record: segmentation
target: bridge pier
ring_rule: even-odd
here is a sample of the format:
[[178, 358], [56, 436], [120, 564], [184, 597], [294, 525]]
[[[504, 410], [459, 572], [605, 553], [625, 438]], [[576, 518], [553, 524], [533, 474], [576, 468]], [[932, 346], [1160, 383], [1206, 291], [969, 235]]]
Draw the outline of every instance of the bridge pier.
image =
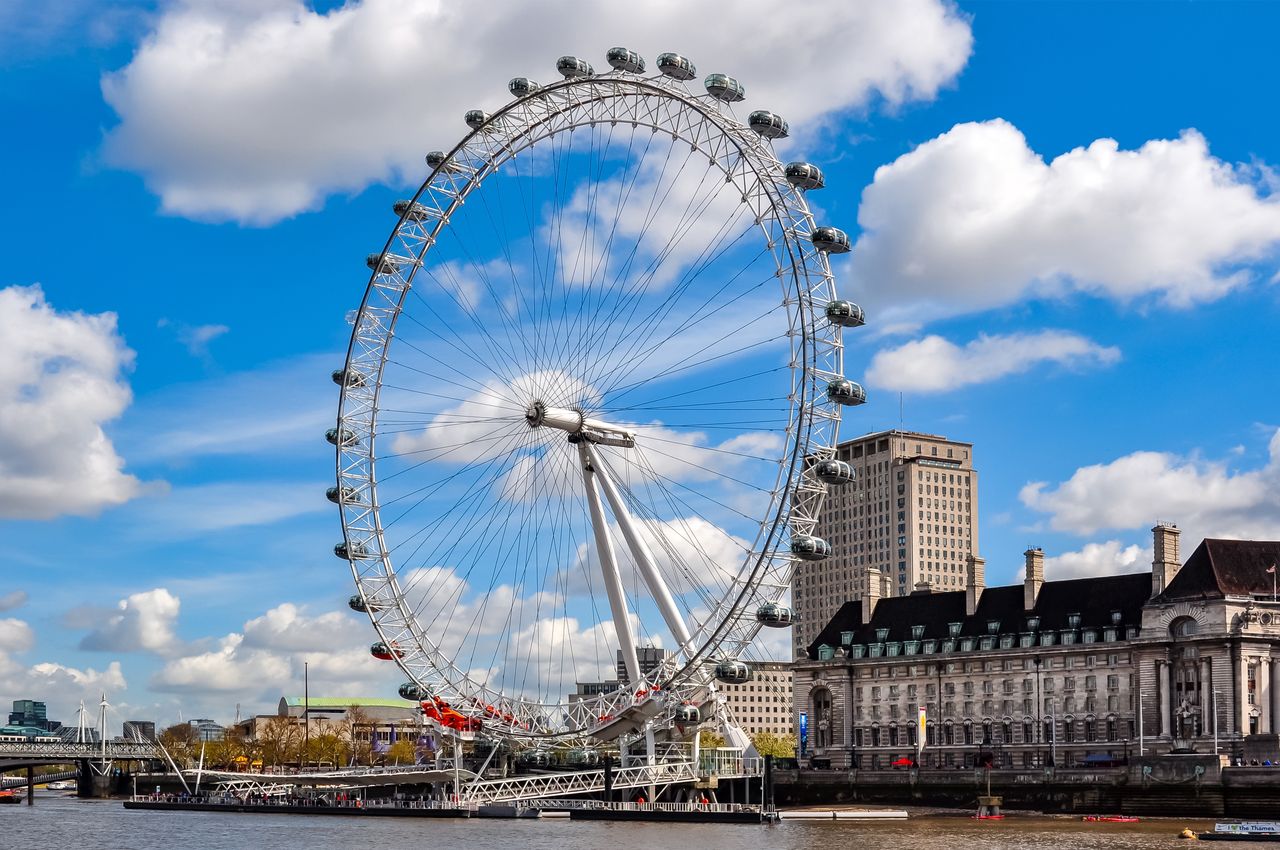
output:
[[26, 768], [27, 790], [27, 806], [34, 806], [34, 769], [31, 765]]

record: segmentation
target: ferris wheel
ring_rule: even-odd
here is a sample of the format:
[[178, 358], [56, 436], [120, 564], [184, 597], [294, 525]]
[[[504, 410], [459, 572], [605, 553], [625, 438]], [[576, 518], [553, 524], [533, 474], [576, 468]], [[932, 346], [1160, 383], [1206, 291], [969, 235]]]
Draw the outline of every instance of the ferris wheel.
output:
[[467, 111], [465, 136], [450, 150], [425, 155], [431, 172], [414, 197], [394, 203], [397, 222], [382, 250], [369, 256], [370, 278], [353, 326], [346, 363], [332, 375], [341, 390], [336, 425], [326, 436], [336, 447], [337, 483], [327, 494], [340, 508], [344, 534], [334, 553], [349, 563], [358, 590], [349, 605], [369, 616], [378, 635], [370, 654], [397, 663], [408, 678], [400, 694], [452, 730], [532, 739], [617, 738], [659, 725], [684, 731], [723, 713], [715, 683], [745, 683], [753, 674], [744, 656], [762, 628], [790, 626], [789, 585], [794, 561], [826, 558], [831, 546], [812, 534], [826, 487], [852, 479], [851, 468], [834, 457], [840, 408], [864, 402], [863, 388], [842, 376], [842, 329], [863, 324], [862, 309], [837, 297], [828, 255], [850, 250], [845, 232], [816, 224], [804, 197], [825, 184], [817, 165], [778, 160], [772, 144], [788, 135], [787, 121], [768, 110], [737, 117], [745, 88], [731, 76], [712, 73], [699, 88], [694, 63], [675, 53], [660, 54], [655, 74], [635, 52], [614, 47], [602, 74], [581, 58], [561, 57], [555, 83], [510, 80], [511, 101], [495, 112]]

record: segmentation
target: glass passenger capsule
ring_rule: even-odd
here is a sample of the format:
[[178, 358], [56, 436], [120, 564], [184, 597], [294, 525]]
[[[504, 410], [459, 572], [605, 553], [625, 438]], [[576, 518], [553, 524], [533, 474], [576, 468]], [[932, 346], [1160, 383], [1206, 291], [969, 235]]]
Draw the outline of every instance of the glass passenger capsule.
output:
[[813, 190], [822, 189], [825, 185], [825, 179], [823, 173], [819, 167], [810, 163], [797, 161], [789, 163], [784, 167], [784, 174], [786, 178], [792, 185], [805, 190]]
[[357, 542], [349, 546], [346, 542], [342, 542], [335, 545], [333, 550], [336, 557], [346, 560], [362, 560], [369, 559], [373, 557], [372, 553], [362, 544]]
[[854, 481], [854, 472], [852, 466], [846, 461], [828, 458], [820, 461], [814, 465], [814, 476], [826, 484], [846, 484]]
[[464, 121], [472, 130], [478, 130], [488, 123], [492, 117], [490, 114], [482, 110], [474, 109], [466, 112], [464, 116]]
[[325, 433], [325, 437], [326, 441], [333, 445], [339, 445], [340, 441], [343, 447], [349, 447], [358, 443], [358, 438], [355, 433], [347, 429], [329, 428]]
[[379, 600], [362, 598], [360, 595], [354, 595], [349, 598], [348, 603], [350, 609], [360, 613], [366, 613], [383, 610], [387, 608], [387, 604]]
[[827, 392], [828, 399], [835, 403], [850, 406], [857, 406], [866, 402], [866, 393], [860, 384], [845, 379], [835, 379], [828, 383]]
[[769, 602], [762, 605], [756, 610], [756, 620], [767, 627], [782, 628], [790, 626], [793, 621], [793, 612], [791, 608], [774, 602]]
[[433, 216], [433, 212], [427, 207], [419, 203], [407, 199], [405, 200], [397, 200], [393, 205], [393, 211], [396, 216], [410, 220], [420, 222], [428, 219]]
[[634, 51], [620, 47], [615, 47], [608, 50], [606, 56], [608, 63], [616, 70], [632, 73], [643, 73], [645, 69], [645, 60]]
[[593, 67], [585, 60], [574, 56], [562, 56], [557, 60], [556, 67], [558, 72], [567, 79], [584, 77], [594, 75]]
[[814, 561], [824, 560], [830, 556], [832, 552], [831, 546], [825, 539], [812, 535], [794, 535], [791, 540], [790, 549], [793, 555], [803, 560]]
[[365, 376], [357, 372], [341, 369], [336, 369], [331, 372], [331, 378], [334, 383], [340, 386], [345, 385], [351, 387], [358, 387], [365, 386], [367, 382]]
[[326, 489], [326, 498], [330, 501], [336, 504], [341, 502], [352, 503], [360, 503], [361, 500], [358, 493], [355, 488], [347, 486], [341, 488], [334, 486]]
[[450, 173], [455, 173], [467, 170], [454, 160], [449, 159], [446, 153], [442, 151], [431, 151], [426, 154], [425, 159], [427, 165], [434, 171], [438, 170]]
[[787, 121], [775, 113], [765, 110], [751, 112], [748, 118], [748, 127], [761, 136], [769, 139], [784, 138], [788, 136], [789, 127]]
[[864, 312], [861, 307], [847, 300], [836, 300], [828, 303], [825, 309], [825, 314], [830, 323], [843, 327], [855, 327], [862, 326], [865, 322]]
[[390, 645], [382, 642], [376, 642], [370, 646], [370, 654], [375, 658], [382, 660], [391, 660], [396, 657], [403, 657], [404, 651], [394, 644]]
[[428, 691], [416, 682], [407, 682], [399, 686], [398, 692], [401, 698], [415, 702], [421, 702], [429, 699], [431, 696]]
[[723, 102], [737, 102], [745, 99], [745, 89], [739, 81], [729, 75], [716, 73], [710, 75], [705, 79], [704, 84], [707, 91], [712, 97]]
[[683, 704], [676, 708], [674, 719], [677, 724], [686, 725], [699, 723], [701, 720], [701, 715], [697, 706], [690, 704]]
[[523, 97], [536, 92], [540, 90], [541, 86], [537, 83], [525, 77], [515, 77], [509, 81], [508, 88], [511, 94], [517, 97]]
[[411, 263], [410, 259], [392, 254], [373, 253], [366, 256], [366, 264], [369, 269], [379, 274], [391, 274], [399, 271]]
[[727, 684], [743, 684], [751, 679], [751, 671], [748, 665], [744, 662], [736, 660], [731, 661], [726, 660], [718, 663], [715, 668], [714, 675], [717, 680]]
[[851, 247], [848, 235], [843, 231], [835, 227], [825, 226], [816, 228], [811, 235], [811, 240], [816, 249], [825, 253], [848, 253]]
[[677, 80], [686, 81], [693, 79], [697, 76], [696, 67], [691, 61], [678, 53], [667, 52], [659, 55], [657, 59], [657, 66], [664, 75]]

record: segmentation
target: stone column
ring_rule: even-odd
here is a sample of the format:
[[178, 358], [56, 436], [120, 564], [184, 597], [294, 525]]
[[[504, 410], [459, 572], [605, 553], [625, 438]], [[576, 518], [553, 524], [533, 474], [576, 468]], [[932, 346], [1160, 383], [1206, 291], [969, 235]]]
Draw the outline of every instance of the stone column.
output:
[[1213, 716], [1213, 708], [1214, 702], [1212, 694], [1211, 667], [1209, 659], [1202, 657], [1199, 665], [1200, 669], [1199, 698], [1201, 714], [1201, 736], [1209, 736], [1213, 734], [1213, 724], [1215, 720]]
[[1257, 698], [1260, 712], [1259, 732], [1270, 732], [1272, 727], [1271, 686], [1271, 658], [1263, 656], [1259, 661], [1257, 684], [1258, 694]]
[[1273, 733], [1280, 732], [1276, 727], [1280, 725], [1280, 664], [1273, 658], [1270, 664], [1270, 686], [1268, 698], [1270, 707], [1271, 726], [1266, 730]]
[[1157, 703], [1159, 711], [1159, 733], [1162, 738], [1170, 738], [1171, 699], [1169, 675], [1169, 662], [1158, 659], [1155, 663], [1157, 694]]
[[1249, 659], [1242, 645], [1238, 650], [1239, 655], [1238, 676], [1235, 691], [1237, 705], [1235, 715], [1237, 723], [1236, 727], [1239, 735], [1243, 737], [1247, 732], [1249, 725], [1248, 721], [1250, 706], [1248, 702], [1248, 669]]

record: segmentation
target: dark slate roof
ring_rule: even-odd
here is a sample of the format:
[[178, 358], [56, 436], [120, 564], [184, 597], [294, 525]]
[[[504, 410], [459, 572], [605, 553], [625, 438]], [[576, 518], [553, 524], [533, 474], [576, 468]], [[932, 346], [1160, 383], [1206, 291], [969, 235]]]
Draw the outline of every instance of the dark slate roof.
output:
[[1280, 560], [1280, 542], [1233, 540], [1205, 538], [1156, 601], [1165, 602], [1188, 599], [1220, 598], [1226, 595], [1269, 595], [1273, 588], [1273, 578], [1265, 571]]
[[966, 591], [958, 591], [916, 594], [880, 599], [869, 623], [862, 623], [861, 602], [846, 602], [808, 648], [809, 657], [816, 658], [819, 645], [841, 646], [841, 632], [854, 631], [853, 644], [874, 643], [876, 629], [889, 628], [888, 642], [912, 640], [911, 626], [925, 626], [922, 640], [948, 638], [950, 622], [962, 622], [960, 636], [979, 636], [988, 634], [988, 621], [1000, 620], [999, 634], [1018, 633], [1026, 630], [1025, 617], [1040, 616], [1040, 631], [1067, 629], [1067, 614], [1081, 614], [1081, 628], [1100, 629], [1112, 625], [1112, 612], [1119, 609], [1123, 626], [1140, 626], [1142, 607], [1151, 595], [1151, 573], [1130, 574], [1047, 582], [1041, 586], [1034, 610], [1024, 611], [1024, 589], [1023, 584], [986, 588], [980, 598], [976, 613], [970, 617], [965, 614]]

